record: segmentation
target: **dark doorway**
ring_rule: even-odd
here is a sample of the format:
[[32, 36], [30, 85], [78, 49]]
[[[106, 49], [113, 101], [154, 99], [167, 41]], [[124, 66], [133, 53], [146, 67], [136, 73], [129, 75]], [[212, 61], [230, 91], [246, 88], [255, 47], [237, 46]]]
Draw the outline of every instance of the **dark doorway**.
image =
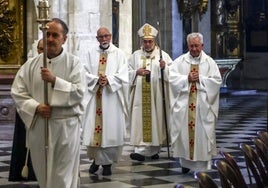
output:
[[244, 13], [246, 30], [246, 51], [251, 52], [268, 52], [268, 1], [266, 0], [256, 0], [258, 1], [247, 0], [246, 2], [245, 0]]

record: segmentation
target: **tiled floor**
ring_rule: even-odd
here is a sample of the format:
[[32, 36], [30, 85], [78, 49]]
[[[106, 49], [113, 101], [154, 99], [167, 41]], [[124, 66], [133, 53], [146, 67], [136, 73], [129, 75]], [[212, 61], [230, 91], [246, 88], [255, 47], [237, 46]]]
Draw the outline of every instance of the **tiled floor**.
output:
[[[85, 148], [81, 147], [81, 163], [80, 167], [81, 179], [81, 188], [85, 188], [89, 187], [96, 188], [106, 187], [113, 188], [133, 188], [138, 187], [171, 188], [177, 184], [181, 184], [187, 187], [198, 187], [196, 179], [194, 177], [194, 173], [190, 173], [185, 175], [181, 173], [180, 165], [177, 160], [167, 157], [167, 148], [163, 148], [160, 154], [160, 159], [155, 161], [147, 160], [141, 163], [130, 160], [129, 155], [132, 151], [132, 147], [126, 143], [122, 157], [119, 163], [112, 166], [113, 175], [104, 177], [101, 175], [88, 175], [88, 169], [91, 163], [87, 160]], [[247, 182], [249, 183], [243, 156], [239, 148], [240, 142], [253, 144], [249, 139], [256, 135], [257, 130], [267, 130], [267, 102], [268, 92], [260, 92], [252, 90], [250, 91], [234, 91], [221, 95], [219, 119], [216, 128], [218, 149], [231, 153], [238, 162]], [[8, 126], [0, 126], [0, 182], [0, 188], [29, 188], [38, 187], [36, 182], [8, 182], [8, 175], [12, 142], [12, 134], [13, 129]], [[217, 171], [214, 166], [213, 169], [207, 172], [217, 183], [220, 187]], [[217, 160], [221, 156], [217, 156], [213, 161]], [[101, 169], [97, 173], [101, 174]]]

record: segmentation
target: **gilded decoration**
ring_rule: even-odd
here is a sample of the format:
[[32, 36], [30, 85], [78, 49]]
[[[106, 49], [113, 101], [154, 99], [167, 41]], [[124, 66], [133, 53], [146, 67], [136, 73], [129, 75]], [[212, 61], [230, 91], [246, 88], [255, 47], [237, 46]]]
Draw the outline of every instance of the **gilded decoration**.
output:
[[208, 1], [209, 0], [177, 0], [178, 4], [178, 7], [181, 18], [187, 19], [191, 19], [192, 15], [193, 15], [197, 12], [199, 15], [200, 20], [201, 18], [201, 16], [207, 11]]
[[149, 25], [145, 25], [147, 26], [144, 26], [143, 32], [145, 36], [149, 36], [151, 32], [151, 29]]
[[238, 36], [239, 38], [238, 33], [239, 32], [230, 32], [229, 34], [228, 32], [227, 47], [230, 51], [231, 52], [232, 52], [237, 48], [238, 48], [239, 43]]
[[227, 1], [226, 2], [226, 7], [227, 11], [231, 14], [235, 14], [240, 4], [240, 1], [238, 0], [229, 0]]
[[18, 0], [0, 0], [0, 75], [7, 74], [14, 74], [20, 66], [22, 62], [23, 52], [23, 5], [22, 1]]
[[221, 0], [217, 0], [212, 2], [211, 9], [216, 11], [211, 14], [212, 18], [212, 56], [219, 58], [238, 58], [243, 56], [243, 45], [242, 26], [242, 15], [240, 11], [240, 0], [233, 0], [227, 1]]
[[1, 58], [5, 60], [10, 54], [10, 50], [14, 45], [14, 36], [13, 34], [14, 30], [14, 26], [16, 22], [14, 17], [15, 13], [14, 9], [12, 10], [8, 9], [9, 3], [8, 1], [1, 1], [0, 4], [0, 21], [1, 19], [0, 26], [0, 54]]

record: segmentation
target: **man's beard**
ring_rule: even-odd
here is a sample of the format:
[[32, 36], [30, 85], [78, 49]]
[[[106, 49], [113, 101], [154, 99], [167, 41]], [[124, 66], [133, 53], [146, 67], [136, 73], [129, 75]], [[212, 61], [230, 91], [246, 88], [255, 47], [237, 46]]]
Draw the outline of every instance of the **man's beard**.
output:
[[105, 43], [101, 43], [100, 46], [101, 49], [107, 49], [109, 47], [109, 43], [107, 42], [103, 42]]
[[143, 48], [144, 51], [148, 53], [151, 53], [154, 49], [154, 47], [153, 47], [149, 49], [147, 49]]

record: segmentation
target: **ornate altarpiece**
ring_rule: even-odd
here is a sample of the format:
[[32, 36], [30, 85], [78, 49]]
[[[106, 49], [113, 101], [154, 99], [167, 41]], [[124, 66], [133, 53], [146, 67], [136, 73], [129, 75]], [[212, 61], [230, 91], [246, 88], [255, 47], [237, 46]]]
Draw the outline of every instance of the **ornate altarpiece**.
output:
[[25, 2], [24, 0], [0, 0], [0, 75], [1, 75], [0, 79], [7, 78], [10, 76], [15, 74], [24, 60], [25, 53], [24, 42], [24, 26], [23, 28], [25, 16], [24, 14]]
[[26, 59], [25, 34], [25, 30], [24, 25], [25, 21], [25, 10], [26, 0], [0, 0], [0, 125], [9, 125], [14, 123], [15, 115], [15, 108], [14, 103], [10, 95], [10, 86], [17, 71]]

